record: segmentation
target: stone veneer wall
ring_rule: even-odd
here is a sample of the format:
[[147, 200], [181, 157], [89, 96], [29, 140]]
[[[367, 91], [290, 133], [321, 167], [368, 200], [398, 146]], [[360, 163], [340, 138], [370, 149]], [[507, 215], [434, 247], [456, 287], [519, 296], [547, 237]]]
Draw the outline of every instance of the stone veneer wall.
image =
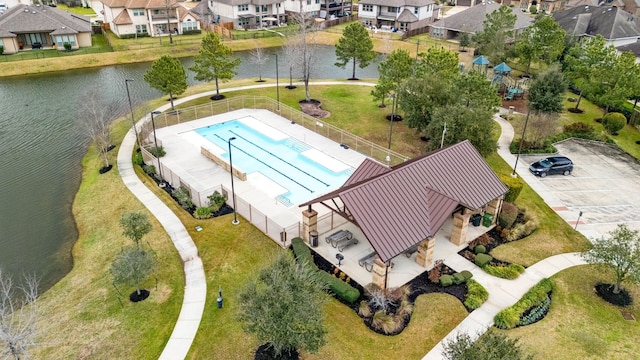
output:
[[[227, 171], [230, 171], [230, 164], [224, 159], [211, 152], [205, 148], [201, 146], [201, 153], [206, 157]], [[247, 177], [246, 172], [241, 170], [234, 166], [233, 171], [233, 175], [239, 179], [243, 181], [247, 181]]]

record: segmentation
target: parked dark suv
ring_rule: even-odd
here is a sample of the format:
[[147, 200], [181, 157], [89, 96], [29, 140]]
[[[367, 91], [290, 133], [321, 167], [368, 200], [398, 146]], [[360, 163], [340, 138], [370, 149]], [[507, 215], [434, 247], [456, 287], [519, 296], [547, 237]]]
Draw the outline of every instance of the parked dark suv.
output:
[[573, 163], [569, 158], [561, 156], [552, 156], [535, 162], [530, 165], [529, 170], [535, 175], [542, 177], [553, 174], [562, 174], [566, 176], [572, 172], [573, 168]]

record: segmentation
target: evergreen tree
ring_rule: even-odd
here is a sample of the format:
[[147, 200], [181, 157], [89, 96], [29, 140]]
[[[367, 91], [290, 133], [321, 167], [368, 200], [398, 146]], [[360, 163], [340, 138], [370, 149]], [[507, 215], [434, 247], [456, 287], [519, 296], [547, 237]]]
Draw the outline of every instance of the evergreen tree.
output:
[[144, 75], [144, 80], [153, 88], [164, 94], [169, 94], [172, 110], [176, 110], [174, 109], [173, 95], [181, 95], [188, 88], [187, 80], [187, 76], [184, 68], [179, 60], [167, 55], [165, 55], [153, 62], [151, 67]]
[[415, 59], [412, 58], [407, 50], [400, 49], [396, 49], [383, 61], [378, 65], [379, 77], [377, 84], [371, 93], [375, 100], [381, 100], [381, 107], [384, 107], [384, 101], [391, 92], [397, 92], [399, 88], [400, 83], [409, 78], [410, 78], [413, 73], [415, 65]]
[[361, 69], [367, 66], [377, 56], [373, 50], [373, 42], [369, 36], [368, 32], [362, 24], [356, 22], [349, 25], [344, 29], [342, 37], [338, 41], [335, 47], [336, 55], [338, 61], [334, 64], [341, 68], [345, 68], [347, 63], [352, 60], [353, 69], [351, 79], [356, 79], [355, 75], [357, 63]]
[[499, 63], [506, 60], [508, 43], [509, 39], [513, 37], [513, 31], [517, 18], [509, 6], [500, 6], [497, 10], [487, 15], [483, 23], [483, 29], [472, 36], [473, 42], [477, 44], [477, 47], [480, 53], [485, 55], [494, 63]]
[[558, 113], [562, 112], [563, 106], [563, 100], [567, 87], [562, 73], [557, 66], [553, 66], [533, 79], [529, 87], [527, 99], [529, 104], [529, 108], [533, 111], [543, 113]]
[[198, 53], [194, 58], [195, 63], [190, 69], [196, 73], [195, 79], [202, 81], [210, 81], [215, 80], [216, 90], [216, 95], [211, 99], [218, 100], [225, 97], [219, 93], [219, 81], [225, 82], [233, 78], [238, 73], [234, 70], [240, 63], [241, 59], [232, 58], [233, 50], [221, 42], [220, 36], [217, 33], [211, 32], [206, 34], [202, 40], [200, 49]]

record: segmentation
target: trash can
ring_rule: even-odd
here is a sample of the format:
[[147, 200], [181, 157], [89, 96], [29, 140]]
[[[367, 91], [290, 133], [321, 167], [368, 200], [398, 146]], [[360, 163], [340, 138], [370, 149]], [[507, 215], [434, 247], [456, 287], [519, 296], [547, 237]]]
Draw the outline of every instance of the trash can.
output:
[[480, 225], [482, 220], [482, 215], [480, 214], [475, 214], [471, 216], [471, 223], [476, 227]]
[[217, 306], [218, 308], [222, 308], [223, 306], [223, 299], [222, 297], [218, 297], [217, 300]]
[[309, 240], [311, 247], [315, 248], [316, 247], [318, 246], [318, 237], [319, 235], [317, 231], [310, 231], [309, 234]]
[[490, 227], [492, 223], [493, 219], [493, 214], [487, 213], [485, 213], [483, 219], [483, 226], [488, 227]]

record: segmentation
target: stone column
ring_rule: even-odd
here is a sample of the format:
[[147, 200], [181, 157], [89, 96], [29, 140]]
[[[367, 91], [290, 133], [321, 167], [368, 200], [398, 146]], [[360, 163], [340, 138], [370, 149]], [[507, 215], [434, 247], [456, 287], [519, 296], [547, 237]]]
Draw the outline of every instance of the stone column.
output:
[[492, 224], [495, 224], [497, 220], [499, 212], [501, 208], [503, 200], [503, 196], [500, 197], [493, 200], [488, 204], [487, 205], [485, 209], [486, 212], [492, 214], [493, 216]]
[[461, 214], [459, 213], [454, 214], [452, 232], [450, 238], [450, 242], [458, 246], [464, 244], [466, 240], [467, 231], [469, 223], [470, 213]]
[[382, 289], [385, 289], [385, 285], [389, 283], [386, 281], [388, 267], [380, 258], [376, 258], [373, 263], [372, 276], [372, 283], [378, 286]]
[[309, 231], [317, 231], [318, 226], [317, 225], [317, 217], [318, 213], [309, 206], [308, 209], [302, 212], [302, 219], [303, 217], [302, 226], [302, 237], [305, 242], [310, 245], [310, 240]]
[[415, 262], [421, 266], [425, 268], [429, 267], [432, 263], [433, 259], [435, 242], [435, 237], [430, 237], [420, 242], [418, 246], [417, 254]]

